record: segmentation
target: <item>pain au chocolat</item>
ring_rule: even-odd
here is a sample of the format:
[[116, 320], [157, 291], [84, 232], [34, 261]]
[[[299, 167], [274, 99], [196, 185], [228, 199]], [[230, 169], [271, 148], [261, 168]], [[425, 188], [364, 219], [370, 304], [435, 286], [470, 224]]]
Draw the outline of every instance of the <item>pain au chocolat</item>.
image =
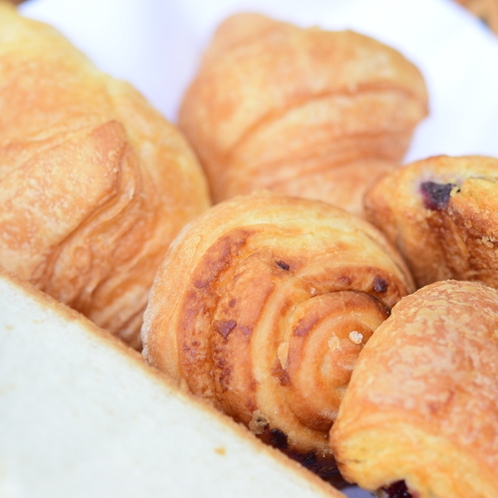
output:
[[498, 159], [484, 156], [436, 156], [417, 161], [388, 175], [381, 180], [365, 195], [365, 212], [368, 219], [383, 231], [404, 257], [419, 287], [439, 280], [450, 279], [480, 281], [498, 289], [498, 258], [496, 250], [498, 242]]
[[212, 207], [184, 228], [170, 248], [153, 284], [142, 331], [145, 357], [150, 364], [167, 373], [186, 389], [198, 395], [246, 426], [264, 441], [282, 450], [325, 477], [333, 467], [328, 434], [358, 354], [375, 329], [386, 319], [392, 306], [413, 289], [412, 280], [402, 260], [375, 228], [360, 218], [324, 202], [266, 192], [233, 197]]
[[64, 303], [81, 312], [97, 324], [139, 348], [139, 332], [149, 289], [159, 262], [171, 240], [185, 223], [208, 207], [209, 199], [205, 177], [190, 147], [180, 132], [169, 123], [132, 87], [101, 72], [61, 34], [48, 25], [22, 17], [11, 4], [0, 3], [0, 265]]
[[242, 13], [231, 16], [221, 23], [204, 55], [197, 73], [185, 93], [179, 113], [179, 125], [195, 149], [206, 172], [215, 202], [261, 189], [270, 189], [281, 193], [319, 199], [339, 205], [348, 210], [362, 214], [361, 192], [401, 161], [410, 143], [414, 128], [427, 115], [428, 97], [424, 79], [418, 68], [397, 51], [371, 38], [352, 31], [329, 31], [315, 27], [303, 28], [254, 13]]
[[344, 478], [372, 491], [383, 489], [379, 496], [415, 498], [498, 498], [497, 454], [498, 440], [498, 291], [481, 283], [447, 280], [431, 284], [402, 299], [393, 309], [391, 316], [380, 325], [359, 355], [337, 418], [331, 432], [331, 445]]

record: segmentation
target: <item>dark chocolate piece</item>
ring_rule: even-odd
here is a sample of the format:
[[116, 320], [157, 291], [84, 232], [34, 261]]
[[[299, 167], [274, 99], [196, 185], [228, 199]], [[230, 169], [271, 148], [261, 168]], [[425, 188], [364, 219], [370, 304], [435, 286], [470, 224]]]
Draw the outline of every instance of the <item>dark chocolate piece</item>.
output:
[[384, 488], [387, 498], [414, 498], [412, 494], [408, 490], [405, 481], [398, 481]]
[[290, 267], [288, 264], [281, 260], [279, 260], [278, 262], [277, 260], [277, 265], [282, 269], [287, 271], [291, 268]]

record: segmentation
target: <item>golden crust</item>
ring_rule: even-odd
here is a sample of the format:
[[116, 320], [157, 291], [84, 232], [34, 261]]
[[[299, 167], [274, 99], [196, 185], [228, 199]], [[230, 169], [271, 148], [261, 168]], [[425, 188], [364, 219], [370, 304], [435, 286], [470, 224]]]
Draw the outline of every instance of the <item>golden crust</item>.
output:
[[[313, 177], [322, 175], [336, 167], [356, 162], [380, 161], [394, 163], [401, 161], [410, 142], [413, 129], [427, 113], [427, 93], [424, 81], [417, 68], [396, 51], [370, 38], [351, 31], [333, 32], [312, 28], [304, 29], [256, 14], [243, 13], [232, 16], [221, 24], [205, 54], [198, 72], [184, 96], [179, 115], [179, 124], [196, 150], [207, 173], [215, 201], [265, 188], [288, 194], [296, 194], [296, 184], [301, 183], [306, 197], [323, 199], [327, 192]], [[347, 181], [336, 190], [348, 188]], [[329, 191], [327, 201], [335, 203]], [[307, 186], [308, 176], [313, 178]], [[333, 180], [340, 183], [340, 176]]]
[[145, 357], [151, 364], [175, 378], [189, 390], [208, 399], [211, 403], [247, 426], [264, 440], [285, 449], [289, 454], [312, 455], [325, 462], [330, 460], [328, 433], [356, 357], [363, 344], [400, 298], [413, 290], [413, 283], [402, 261], [372, 226], [354, 216], [323, 202], [262, 193], [236, 197], [218, 204], [189, 224], [175, 240], [158, 272], [144, 317], [142, 333]]
[[1, 3], [0, 11], [0, 264], [62, 302], [85, 314], [96, 323], [138, 347], [138, 337], [148, 292], [160, 260], [169, 243], [183, 225], [209, 205], [206, 181], [194, 155], [184, 138], [127, 83], [115, 80], [99, 71], [59, 33], [47, 25], [20, 17], [13, 7]]
[[[438, 156], [417, 161], [386, 176], [367, 193], [365, 199], [365, 212], [368, 219], [384, 232], [405, 258], [419, 287], [438, 280], [449, 279], [480, 281], [498, 289], [498, 257], [496, 252], [498, 221], [498, 159], [480, 156], [464, 156], [460, 157]], [[429, 182], [442, 186], [440, 192], [422, 192]]]
[[434, 283], [401, 300], [392, 310], [392, 314], [376, 331], [359, 356], [336, 421], [331, 432], [331, 444], [340, 468], [346, 478], [367, 489], [373, 490], [400, 480], [405, 480], [409, 489], [419, 498], [469, 497], [498, 497], [498, 480], [496, 476], [498, 435], [498, 335], [498, 294], [496, 290], [479, 283], [450, 280]]
[[[315, 199], [330, 203], [340, 207], [351, 213], [364, 218], [364, 194], [387, 174], [396, 170], [401, 165], [388, 161], [371, 161], [353, 162], [335, 166], [329, 170], [310, 173], [304, 182], [299, 178], [287, 181], [284, 188], [286, 194], [296, 196]], [[277, 185], [274, 191], [280, 191]]]

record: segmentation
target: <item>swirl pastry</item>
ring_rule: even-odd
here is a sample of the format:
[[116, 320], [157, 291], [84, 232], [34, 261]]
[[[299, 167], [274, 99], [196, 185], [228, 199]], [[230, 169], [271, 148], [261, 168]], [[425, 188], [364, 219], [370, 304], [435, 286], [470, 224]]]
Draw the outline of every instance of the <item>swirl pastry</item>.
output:
[[403, 255], [419, 287], [439, 280], [450, 279], [480, 281], [498, 289], [498, 256], [496, 252], [498, 221], [498, 159], [480, 156], [466, 156], [458, 157], [438, 156], [417, 161], [386, 176], [367, 193], [365, 199], [366, 218], [382, 230]]
[[0, 264], [11, 272], [87, 316], [94, 322], [138, 347], [142, 315], [156, 269], [169, 243], [184, 224], [210, 206], [206, 179], [192, 151], [179, 131], [166, 121], [129, 85], [100, 72], [60, 34], [49, 26], [20, 16], [12, 6], [0, 1], [0, 193]]
[[360, 354], [331, 433], [331, 444], [342, 474], [349, 480], [368, 490], [383, 488], [387, 497], [400, 496], [422, 498], [487, 498], [498, 497], [498, 479], [496, 471], [498, 463], [498, 335], [498, 291], [481, 283], [449, 280], [428, 285], [400, 301], [394, 308], [391, 315], [377, 330]]
[[[375, 40], [352, 31], [334, 32], [314, 28], [304, 29], [257, 14], [245, 13], [231, 16], [220, 25], [201, 62], [198, 72], [185, 93], [179, 113], [179, 125], [196, 151], [206, 172], [215, 202], [240, 194], [246, 194], [255, 190], [270, 189], [282, 193], [320, 199], [350, 209], [343, 192], [353, 185], [352, 211], [363, 208], [357, 204], [355, 191], [360, 188], [366, 189], [382, 173], [401, 161], [410, 142], [414, 128], [427, 113], [427, 92], [423, 77], [417, 68], [397, 51]], [[348, 179], [348, 167], [336, 176], [333, 169], [354, 163], [353, 182]], [[327, 186], [330, 181], [338, 184], [336, 188]], [[341, 193], [339, 199], [333, 198], [336, 192]]]
[[322, 201], [282, 196], [266, 192], [235, 197], [216, 205], [185, 227], [169, 250], [156, 278], [145, 314], [142, 332], [144, 355], [150, 364], [169, 374], [190, 391], [205, 398], [216, 407], [248, 427], [264, 441], [281, 449], [324, 476], [332, 460], [328, 435], [357, 355], [372, 333], [387, 317], [390, 309], [400, 298], [413, 290], [413, 284], [403, 262], [374, 227], [357, 217]]

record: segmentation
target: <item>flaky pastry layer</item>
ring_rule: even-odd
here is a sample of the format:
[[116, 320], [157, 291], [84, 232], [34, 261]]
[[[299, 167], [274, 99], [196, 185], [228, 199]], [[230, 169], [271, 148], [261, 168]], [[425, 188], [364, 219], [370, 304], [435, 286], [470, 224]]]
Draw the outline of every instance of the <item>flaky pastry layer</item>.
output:
[[266, 193], [235, 197], [216, 205], [185, 227], [170, 248], [155, 280], [146, 312], [142, 334], [145, 356], [149, 363], [170, 375], [191, 392], [201, 396], [248, 427], [265, 441], [314, 466], [331, 460], [328, 433], [358, 354], [372, 333], [388, 315], [390, 309], [400, 298], [413, 290], [411, 278], [400, 258], [370, 224], [327, 203]]
[[185, 223], [208, 207], [209, 200], [205, 178], [190, 147], [178, 130], [170, 124], [132, 87], [101, 72], [59, 33], [49, 26], [20, 16], [12, 5], [0, 4], [0, 265], [89, 317], [97, 324], [139, 348], [139, 332], [149, 289], [161, 257], [172, 239]]
[[360, 354], [331, 432], [331, 445], [342, 473], [346, 479], [372, 491], [403, 480], [413, 498], [481, 497], [498, 497], [497, 463], [498, 427], [496, 423], [498, 412], [498, 291], [480, 283], [449, 280], [431, 284], [404, 298], [393, 308], [391, 316], [379, 326]]
[[[302, 28], [257, 14], [241, 13], [228, 18], [220, 25], [207, 49], [197, 74], [185, 94], [179, 114], [179, 124], [196, 150], [206, 171], [215, 202], [263, 188], [295, 196], [297, 183], [303, 186], [302, 196], [325, 200], [348, 209], [349, 205], [327, 188], [327, 171], [350, 163], [383, 161], [398, 164], [405, 154], [415, 127], [427, 114], [427, 91], [421, 72], [399, 52], [371, 38], [352, 31], [331, 32], [317, 28]], [[349, 181], [342, 182], [343, 175], [334, 178], [339, 190], [347, 190]], [[372, 182], [366, 168], [360, 180], [366, 187]], [[307, 179], [324, 174], [322, 182]]]

